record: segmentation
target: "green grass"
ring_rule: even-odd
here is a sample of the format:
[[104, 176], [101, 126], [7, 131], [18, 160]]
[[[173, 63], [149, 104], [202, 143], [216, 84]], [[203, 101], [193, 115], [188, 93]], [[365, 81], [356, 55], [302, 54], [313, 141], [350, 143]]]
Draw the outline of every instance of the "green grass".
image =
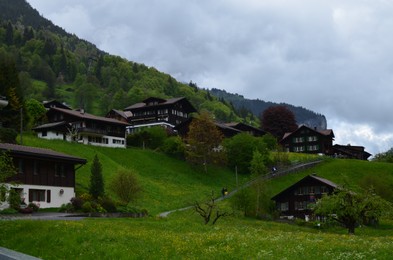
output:
[[169, 219], [154, 218], [140, 219], [87, 219], [80, 221], [37, 221], [29, 220], [7, 221], [0, 221], [0, 228], [2, 232], [0, 239], [0, 245], [9, 248], [45, 259], [207, 259], [390, 259], [393, 248], [392, 222], [388, 222], [378, 230], [365, 227], [357, 229], [357, 235], [353, 236], [346, 234], [344, 230], [329, 232], [313, 228], [287, 224], [232, 217], [221, 219], [214, 225], [204, 225], [201, 218], [190, 211], [173, 214]]
[[[139, 206], [148, 209], [150, 217], [139, 219], [87, 219], [80, 221], [36, 221], [28, 220], [0, 221], [0, 246], [12, 249], [46, 259], [147, 259], [310, 259], [390, 259], [393, 248], [393, 220], [384, 220], [378, 228], [363, 227], [357, 228], [355, 236], [347, 235], [347, 229], [339, 227], [321, 229], [284, 223], [263, 221], [235, 216], [220, 219], [215, 226], [203, 225], [203, 219], [191, 210], [173, 213], [164, 219], [156, 217], [159, 212], [190, 206], [196, 200], [202, 201], [213, 191], [219, 194], [221, 187], [226, 186], [231, 190], [235, 187], [235, 174], [224, 168], [210, 167], [208, 174], [185, 163], [153, 151], [137, 149], [122, 149], [104, 148], [68, 143], [61, 141], [48, 141], [24, 135], [25, 144], [33, 146], [49, 148], [88, 159], [89, 163], [77, 171], [77, 187], [79, 192], [83, 192], [88, 187], [91, 161], [97, 153], [102, 164], [105, 180], [109, 181], [119, 168], [134, 170], [144, 190], [144, 197], [138, 202]], [[269, 192], [272, 196], [309, 174], [314, 173], [339, 184], [357, 185], [364, 176], [375, 175], [393, 184], [393, 164], [369, 162], [365, 161], [330, 159], [311, 169], [268, 181]], [[240, 182], [247, 181], [243, 175]], [[219, 206], [227, 207], [226, 202]]]
[[[187, 163], [150, 150], [145, 150], [134, 148], [125, 149], [119, 148], [110, 148], [91, 146], [61, 141], [51, 141], [40, 139], [30, 136], [24, 136], [24, 144], [37, 147], [48, 148], [68, 154], [81, 157], [87, 159], [88, 163], [79, 169], [76, 174], [77, 193], [80, 194], [88, 190], [91, 164], [96, 153], [103, 166], [103, 173], [105, 182], [108, 183], [118, 169], [124, 168], [133, 171], [136, 175], [143, 189], [142, 198], [137, 202], [139, 207], [147, 209], [149, 213], [154, 215], [164, 211], [185, 207], [191, 205], [197, 200], [203, 199], [213, 191], [218, 197], [223, 186], [231, 190], [236, 186], [236, 181], [235, 174], [226, 168], [216, 167], [212, 166], [208, 168], [208, 174], [204, 173], [201, 169], [193, 167]], [[245, 176], [239, 176], [240, 183], [244, 183], [248, 178]], [[111, 195], [108, 189], [107, 194]]]

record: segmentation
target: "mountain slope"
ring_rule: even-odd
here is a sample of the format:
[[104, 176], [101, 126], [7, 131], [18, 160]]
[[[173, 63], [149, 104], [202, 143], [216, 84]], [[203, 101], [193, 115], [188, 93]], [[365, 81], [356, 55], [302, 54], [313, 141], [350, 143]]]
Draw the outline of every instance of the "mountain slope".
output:
[[224, 90], [220, 90], [214, 88], [210, 90], [210, 93], [218, 98], [221, 98], [233, 104], [234, 107], [239, 111], [248, 110], [258, 117], [262, 114], [264, 110], [271, 106], [283, 105], [289, 108], [294, 114], [298, 125], [303, 124], [313, 128], [316, 127], [319, 129], [326, 129], [327, 125], [326, 119], [324, 115], [318, 114], [310, 110], [305, 108], [284, 103], [280, 103], [268, 102], [262, 100], [256, 99], [252, 100], [244, 98], [242, 95], [234, 94], [229, 93]]

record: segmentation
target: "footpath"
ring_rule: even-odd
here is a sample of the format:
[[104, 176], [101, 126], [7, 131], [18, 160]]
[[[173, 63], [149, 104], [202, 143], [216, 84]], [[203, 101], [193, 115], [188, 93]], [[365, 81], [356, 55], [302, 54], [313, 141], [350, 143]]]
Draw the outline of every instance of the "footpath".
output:
[[[264, 180], [271, 179], [295, 173], [305, 169], [311, 168], [322, 162], [322, 160], [316, 160], [318, 161], [314, 161], [306, 163], [301, 163], [293, 165], [287, 168], [268, 173], [267, 175], [263, 175], [252, 180], [233, 190], [227, 194], [228, 195], [218, 197], [215, 201], [217, 202], [231, 197], [239, 191], [251, 185], [255, 182], [260, 180]], [[187, 210], [193, 208], [193, 206], [183, 207], [185, 208], [176, 209], [160, 213], [158, 216], [163, 218], [168, 217], [168, 215], [174, 212]]]

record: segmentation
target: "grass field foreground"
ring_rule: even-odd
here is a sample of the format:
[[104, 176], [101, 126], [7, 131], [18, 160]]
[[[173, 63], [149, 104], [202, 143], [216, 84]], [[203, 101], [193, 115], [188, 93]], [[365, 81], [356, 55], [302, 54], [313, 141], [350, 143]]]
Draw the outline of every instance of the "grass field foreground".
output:
[[87, 219], [80, 221], [38, 221], [30, 220], [8, 221], [0, 221], [0, 229], [2, 233], [0, 240], [0, 245], [28, 254], [45, 259], [201, 259], [390, 259], [393, 248], [392, 221], [378, 229], [358, 228], [356, 236], [346, 235], [345, 230], [331, 231], [327, 232], [313, 228], [274, 222], [260, 221], [230, 217], [219, 220], [214, 226], [202, 224], [202, 219], [191, 210], [186, 212], [176, 213], [167, 219], [154, 218], [140, 219]]

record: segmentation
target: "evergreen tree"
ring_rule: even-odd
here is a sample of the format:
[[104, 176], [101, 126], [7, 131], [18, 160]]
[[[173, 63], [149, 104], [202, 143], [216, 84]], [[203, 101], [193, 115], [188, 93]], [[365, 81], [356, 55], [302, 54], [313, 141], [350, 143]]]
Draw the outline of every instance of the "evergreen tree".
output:
[[89, 192], [92, 196], [92, 197], [96, 199], [99, 197], [103, 197], [105, 193], [104, 188], [104, 182], [102, 172], [102, 166], [99, 160], [97, 155], [95, 155], [91, 168], [90, 183]]

